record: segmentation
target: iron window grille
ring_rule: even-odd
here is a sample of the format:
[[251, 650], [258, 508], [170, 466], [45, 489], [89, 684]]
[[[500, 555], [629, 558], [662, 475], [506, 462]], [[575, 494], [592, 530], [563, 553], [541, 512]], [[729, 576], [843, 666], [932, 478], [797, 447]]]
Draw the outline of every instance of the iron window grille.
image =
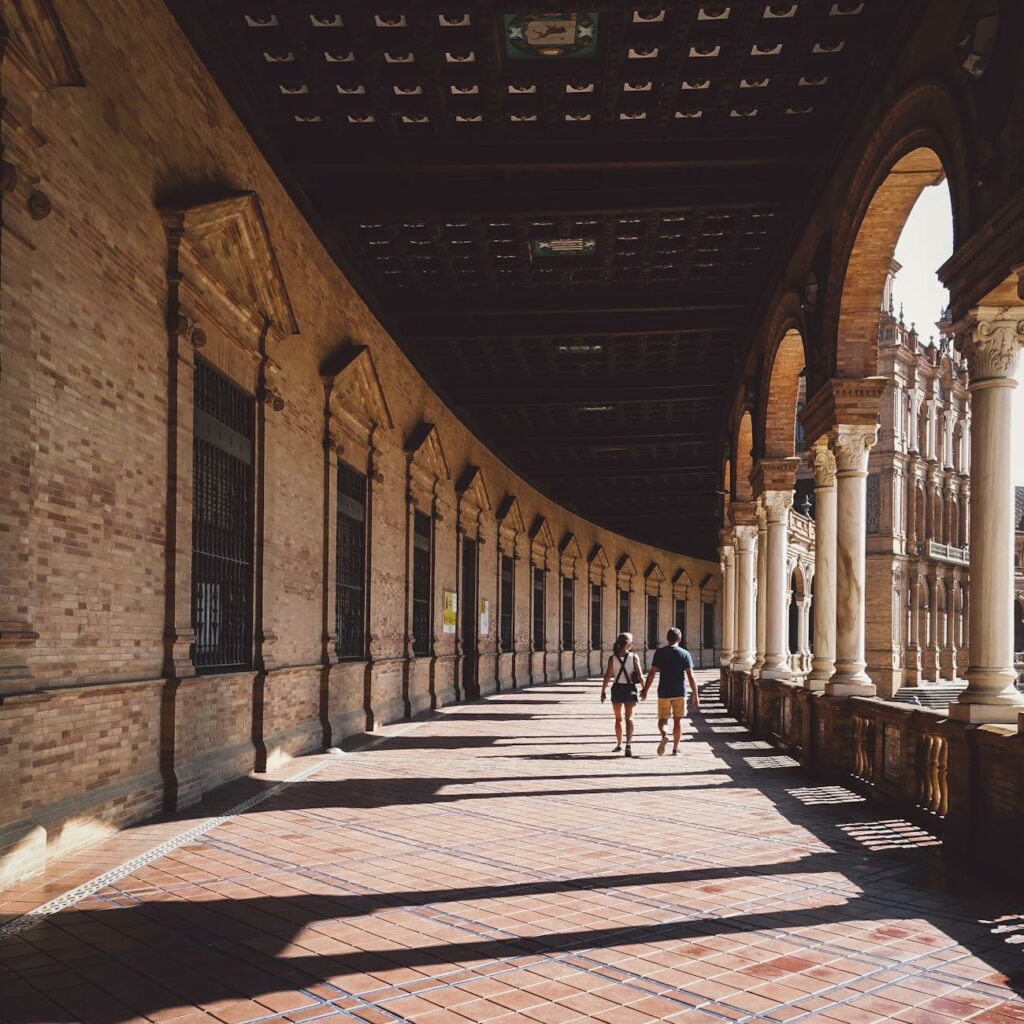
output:
[[413, 550], [413, 653], [417, 656], [428, 656], [431, 650], [432, 630], [431, 626], [432, 618], [431, 583], [433, 547], [432, 516], [416, 511], [414, 517]]
[[501, 593], [500, 626], [501, 651], [505, 653], [513, 652], [514, 606], [514, 561], [512, 557], [506, 555], [501, 558]]
[[647, 595], [647, 645], [649, 649], [656, 649], [659, 644], [659, 610], [658, 606], [659, 600], [657, 595]]
[[713, 649], [715, 645], [715, 605], [709, 602], [703, 603], [703, 639], [702, 646], [706, 649]]
[[674, 603], [675, 605], [675, 625], [680, 631], [682, 638], [681, 642], [685, 647], [687, 632], [687, 603], [685, 599], [677, 598]]
[[342, 659], [362, 659], [365, 655], [366, 589], [366, 477], [344, 464], [339, 464], [337, 476], [336, 555], [336, 603], [335, 622], [337, 656]]
[[573, 650], [575, 645], [574, 628], [574, 582], [572, 576], [563, 576], [562, 581], [562, 650], [567, 651]]
[[194, 380], [193, 511], [192, 524], [192, 626], [197, 636], [189, 654], [198, 674], [244, 670], [252, 667], [253, 494], [254, 486], [254, 399], [202, 360], [196, 360]]
[[533, 574], [533, 651], [545, 651], [545, 602], [544, 569], [535, 568]]
[[603, 645], [601, 637], [602, 627], [602, 590], [601, 585], [591, 584], [591, 650], [601, 650]]
[[618, 598], [619, 608], [619, 633], [629, 632], [630, 618], [630, 596], [629, 591], [620, 589]]

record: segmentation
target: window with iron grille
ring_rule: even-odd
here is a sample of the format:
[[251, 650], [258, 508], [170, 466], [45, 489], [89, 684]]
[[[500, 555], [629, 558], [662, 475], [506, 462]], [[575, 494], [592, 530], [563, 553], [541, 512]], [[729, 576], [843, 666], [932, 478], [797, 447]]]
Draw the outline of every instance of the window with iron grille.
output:
[[574, 628], [574, 579], [570, 576], [562, 576], [562, 650], [567, 651], [573, 650], [575, 645]]
[[619, 618], [619, 633], [629, 632], [630, 616], [630, 596], [629, 591], [620, 589], [618, 593]]
[[364, 658], [366, 605], [365, 595], [366, 547], [366, 477], [347, 466], [339, 463], [337, 477], [336, 566], [336, 648], [339, 659], [359, 659]]
[[591, 584], [591, 650], [601, 650], [603, 646], [602, 641], [602, 587], [598, 584]]
[[414, 517], [413, 556], [413, 632], [414, 639], [413, 651], [416, 656], [425, 656], [430, 654], [432, 637], [432, 613], [431, 586], [432, 564], [432, 517], [416, 510]]
[[254, 454], [254, 399], [206, 363], [197, 359], [194, 380], [193, 509], [192, 544], [192, 624], [197, 639], [191, 650], [191, 659], [198, 673], [214, 673], [251, 668], [252, 662], [252, 593]]
[[545, 574], [543, 569], [535, 568], [533, 572], [533, 651], [545, 651]]
[[514, 561], [511, 556], [503, 555], [501, 561], [501, 591], [500, 595], [501, 603], [500, 613], [501, 651], [506, 653], [513, 652], [514, 638], [513, 634], [514, 624]]
[[675, 625], [680, 631], [682, 639], [681, 642], [685, 647], [687, 632], [687, 603], [685, 599], [676, 598], [674, 602], [674, 621]]
[[706, 649], [713, 649], [715, 645], [715, 605], [712, 603], [703, 603], [703, 635], [702, 646]]
[[659, 609], [658, 604], [659, 600], [657, 595], [649, 594], [647, 597], [647, 648], [652, 649], [658, 648], [659, 643]]

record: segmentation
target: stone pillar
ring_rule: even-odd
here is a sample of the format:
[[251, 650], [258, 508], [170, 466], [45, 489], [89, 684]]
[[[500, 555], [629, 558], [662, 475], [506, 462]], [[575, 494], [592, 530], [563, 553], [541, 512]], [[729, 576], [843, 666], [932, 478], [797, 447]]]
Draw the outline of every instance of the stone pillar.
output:
[[815, 613], [812, 670], [805, 681], [805, 686], [810, 690], [823, 691], [835, 670], [836, 630], [836, 462], [825, 438], [813, 445], [815, 501], [815, 560], [814, 589]]
[[801, 675], [808, 671], [810, 659], [809, 638], [809, 616], [811, 600], [809, 596], [805, 596], [799, 603], [798, 636], [799, 658], [799, 664]]
[[723, 584], [722, 595], [722, 645], [720, 659], [721, 668], [728, 670], [731, 664], [735, 647], [735, 573], [733, 537], [731, 531], [723, 531], [720, 536], [721, 568]]
[[[743, 523], [735, 527], [736, 623], [735, 646], [731, 667], [734, 672], [751, 672], [755, 659], [754, 610], [754, 574], [757, 527], [754, 523]], [[734, 506], [734, 517], [741, 511]], [[755, 518], [752, 509], [748, 518]]]
[[909, 639], [906, 655], [904, 678], [904, 685], [918, 686], [921, 681], [920, 609], [919, 598], [919, 575], [915, 570], [910, 577], [910, 587], [908, 597], [909, 627], [908, 633]]
[[877, 425], [837, 425], [832, 432], [829, 444], [836, 458], [837, 493], [836, 669], [827, 689], [831, 694], [874, 696], [876, 689], [865, 670], [866, 488], [868, 457], [877, 435]]
[[793, 502], [793, 491], [766, 491], [762, 496], [767, 517], [766, 596], [766, 650], [762, 678], [771, 679], [787, 679], [790, 675], [788, 652], [788, 606], [787, 595], [789, 591], [787, 576], [788, 515]]
[[1018, 713], [1024, 710], [1024, 695], [1016, 690], [1013, 654], [1014, 550], [1014, 497], [1012, 464], [1013, 392], [1016, 386], [1015, 376], [1024, 339], [1024, 306], [977, 308], [955, 327], [957, 349], [967, 356], [972, 400], [971, 464], [972, 468], [970, 539], [971, 552], [968, 686], [949, 710], [951, 719], [980, 723], [1016, 723]]
[[767, 517], [762, 504], [758, 502], [756, 507], [757, 525], [756, 611], [756, 653], [753, 671], [755, 676], [759, 676], [765, 660], [766, 617], [767, 569]]

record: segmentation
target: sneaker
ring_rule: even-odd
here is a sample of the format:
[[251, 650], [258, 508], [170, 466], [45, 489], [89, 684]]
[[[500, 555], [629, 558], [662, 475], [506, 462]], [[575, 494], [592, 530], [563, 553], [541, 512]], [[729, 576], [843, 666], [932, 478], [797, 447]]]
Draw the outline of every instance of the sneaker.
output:
[[631, 747], [628, 743], [625, 747], [624, 756], [627, 757], [631, 757], [632, 755], [631, 751]]
[[622, 747], [621, 744], [617, 744], [613, 749], [613, 752], [617, 753], [622, 751]]
[[663, 756], [666, 751], [668, 742], [667, 738], [663, 737], [660, 741], [658, 745], [657, 752], [659, 756]]

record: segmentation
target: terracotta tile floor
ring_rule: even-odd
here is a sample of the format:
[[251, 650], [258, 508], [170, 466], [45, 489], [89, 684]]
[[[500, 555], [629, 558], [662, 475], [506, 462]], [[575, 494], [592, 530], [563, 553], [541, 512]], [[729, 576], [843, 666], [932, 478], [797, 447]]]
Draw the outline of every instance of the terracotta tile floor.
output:
[[[424, 1024], [606, 1022], [874, 1022], [1007, 1024], [1024, 1020], [1021, 906], [944, 866], [930, 837], [840, 787], [819, 787], [729, 718], [707, 685], [704, 713], [688, 725], [680, 757], [656, 757], [652, 703], [639, 708], [638, 758], [611, 755], [610, 715], [593, 682], [541, 687], [454, 709], [354, 754], [300, 759], [270, 778], [233, 783], [182, 821], [133, 828], [0, 901], [9, 936], [0, 943], [0, 1020], [14, 1024], [57, 1022], [413, 1021]], [[93, 873], [170, 843], [62, 908], [28, 922], [14, 918]], [[274, 790], [277, 781], [310, 770], [310, 776]], [[246, 810], [209, 822], [244, 801]]]

